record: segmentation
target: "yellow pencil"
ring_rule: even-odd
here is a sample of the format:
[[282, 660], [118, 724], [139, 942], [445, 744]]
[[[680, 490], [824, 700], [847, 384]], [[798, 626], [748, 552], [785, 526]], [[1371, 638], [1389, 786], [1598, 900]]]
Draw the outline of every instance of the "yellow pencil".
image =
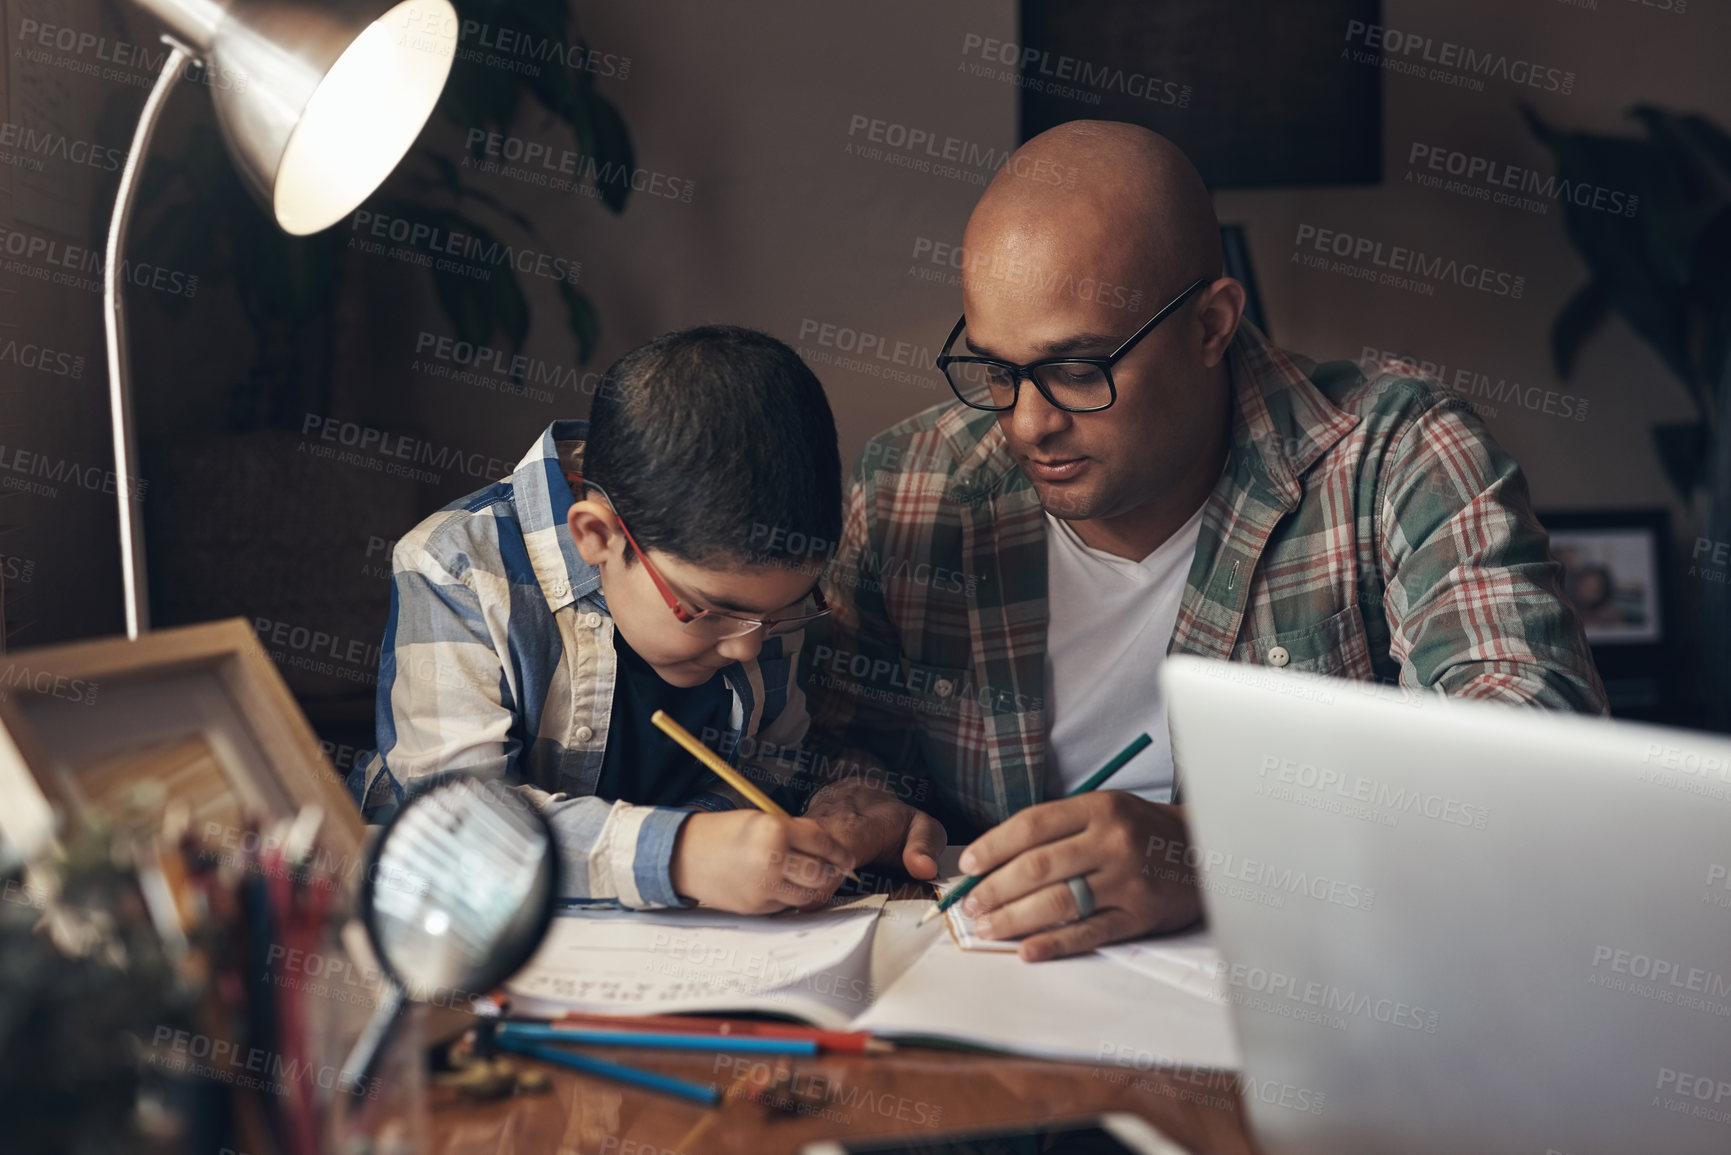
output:
[[[690, 754], [739, 792], [762, 812], [782, 817], [792, 817], [787, 812], [737, 770], [704, 745], [679, 723], [659, 708], [651, 715], [651, 721]], [[847, 878], [857, 883], [862, 881], [852, 870], [844, 872]]]

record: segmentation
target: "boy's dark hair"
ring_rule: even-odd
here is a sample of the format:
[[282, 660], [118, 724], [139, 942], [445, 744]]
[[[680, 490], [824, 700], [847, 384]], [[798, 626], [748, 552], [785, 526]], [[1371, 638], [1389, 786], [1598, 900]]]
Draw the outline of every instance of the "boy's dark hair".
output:
[[734, 325], [707, 325], [666, 334], [625, 354], [606, 371], [591, 407], [582, 475], [602, 488], [642, 549], [660, 550], [693, 564], [821, 562], [834, 553], [841, 526], [841, 468], [835, 424], [822, 385], [793, 349], [767, 334]]

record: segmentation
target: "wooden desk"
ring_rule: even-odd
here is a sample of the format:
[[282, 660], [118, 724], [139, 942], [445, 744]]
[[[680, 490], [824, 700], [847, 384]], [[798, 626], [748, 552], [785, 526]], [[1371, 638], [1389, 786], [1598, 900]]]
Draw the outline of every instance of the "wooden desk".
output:
[[[915, 1141], [943, 1130], [1008, 1125], [1115, 1110], [1141, 1115], [1189, 1150], [1221, 1155], [1255, 1155], [1240, 1113], [1235, 1080], [1220, 1074], [1187, 1075], [910, 1047], [885, 1057], [832, 1056], [787, 1059], [661, 1054], [617, 1048], [585, 1048], [585, 1053], [728, 1088], [729, 1098], [715, 1110], [524, 1059], [519, 1062], [549, 1072], [551, 1091], [492, 1103], [465, 1103], [445, 1087], [431, 1090], [432, 1155], [782, 1155], [814, 1140], [899, 1135]], [[794, 1078], [791, 1087], [766, 1093], [794, 1109], [779, 1112], [749, 1099], [748, 1094], [765, 1091], [778, 1068]]]
[[[913, 1141], [947, 1131], [1008, 1126], [1117, 1111], [1138, 1115], [1191, 1151], [1220, 1155], [1258, 1155], [1243, 1120], [1236, 1077], [1214, 1071], [1163, 1071], [1021, 1058], [950, 1049], [903, 1047], [893, 1055], [874, 1057], [824, 1054], [809, 1058], [724, 1056], [586, 1046], [581, 1052], [725, 1089], [723, 1105], [711, 1108], [516, 1056], [515, 1062], [548, 1073], [551, 1091], [489, 1103], [464, 1102], [451, 1088], [431, 1088], [430, 1151], [433, 1155], [790, 1155], [810, 1141], [894, 1135]], [[922, 932], [911, 917], [880, 922], [874, 942], [873, 980], [884, 984], [895, 971], [883, 969], [887, 950], [905, 933], [938, 935], [938, 927]], [[452, 1038], [470, 1020], [452, 1012], [437, 1012], [428, 1023], [430, 1039]], [[889, 898], [925, 901], [929, 892], [920, 883], [892, 887]]]

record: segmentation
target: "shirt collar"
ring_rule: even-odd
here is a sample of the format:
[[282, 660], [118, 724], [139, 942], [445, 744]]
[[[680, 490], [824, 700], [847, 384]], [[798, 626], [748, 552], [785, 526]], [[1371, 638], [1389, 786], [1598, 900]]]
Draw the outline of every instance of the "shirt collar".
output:
[[[1298, 477], [1360, 421], [1336, 406], [1312, 383], [1306, 371], [1314, 365], [1275, 346], [1249, 322], [1242, 320], [1227, 353], [1234, 398], [1232, 440], [1227, 470], [1235, 476], [1240, 462], [1287, 508], [1296, 507], [1302, 492]], [[972, 409], [957, 402], [938, 419], [937, 428], [958, 454], [950, 496], [964, 502], [981, 500], [998, 490], [1032, 489], [1010, 455], [994, 413]]]
[[513, 494], [531, 566], [550, 611], [555, 612], [586, 596], [600, 597], [600, 573], [580, 557], [567, 525], [567, 514], [575, 500], [565, 474], [581, 470], [583, 444], [587, 435], [587, 421], [576, 420], [553, 421], [520, 460], [512, 473]]
[[1234, 412], [1231, 457], [1246, 463], [1285, 508], [1296, 508], [1303, 493], [1298, 477], [1361, 420], [1336, 406], [1310, 380], [1316, 364], [1279, 348], [1245, 320], [1229, 346], [1228, 361], [1234, 387]]

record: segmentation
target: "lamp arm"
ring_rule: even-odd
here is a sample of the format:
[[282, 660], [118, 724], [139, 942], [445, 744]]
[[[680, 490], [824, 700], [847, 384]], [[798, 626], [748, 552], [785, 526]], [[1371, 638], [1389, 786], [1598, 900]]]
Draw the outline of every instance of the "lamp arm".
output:
[[120, 281], [125, 243], [139, 178], [161, 111], [184, 66], [196, 57], [193, 51], [166, 34], [163, 39], [170, 49], [144, 105], [120, 178], [105, 250], [103, 292], [106, 345], [127, 636], [132, 641], [149, 628], [148, 595], [144, 559], [142, 495], [134, 496], [136, 445], [130, 394], [128, 352]]

